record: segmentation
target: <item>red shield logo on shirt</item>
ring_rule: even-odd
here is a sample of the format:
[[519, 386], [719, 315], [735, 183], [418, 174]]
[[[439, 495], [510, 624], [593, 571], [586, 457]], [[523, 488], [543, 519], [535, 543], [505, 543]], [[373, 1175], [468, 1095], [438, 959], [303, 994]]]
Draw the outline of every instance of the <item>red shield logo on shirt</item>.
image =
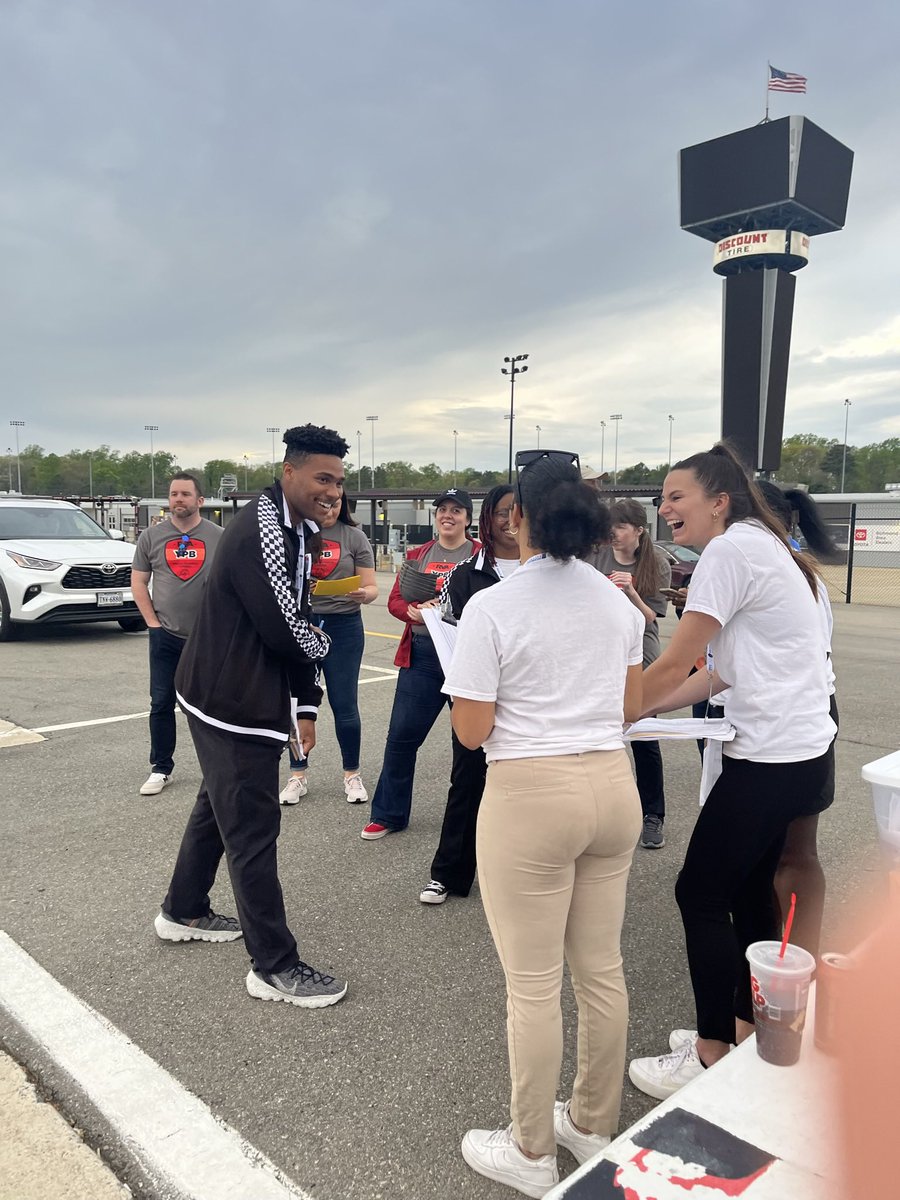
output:
[[341, 547], [339, 542], [323, 539], [321, 555], [312, 568], [312, 576], [317, 579], [327, 579], [338, 567], [341, 557]]
[[183, 580], [188, 580], [194, 577], [201, 569], [205, 560], [206, 552], [205, 542], [182, 535], [178, 538], [172, 539], [167, 542], [165, 548], [165, 559], [168, 566], [177, 577]]

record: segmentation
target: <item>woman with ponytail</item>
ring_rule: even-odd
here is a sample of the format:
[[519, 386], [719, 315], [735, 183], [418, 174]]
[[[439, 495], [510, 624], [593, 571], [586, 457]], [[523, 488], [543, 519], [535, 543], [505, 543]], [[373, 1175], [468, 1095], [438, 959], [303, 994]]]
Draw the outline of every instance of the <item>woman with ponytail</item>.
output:
[[[724, 744], [720, 769], [697, 819], [675, 891], [684, 926], [688, 961], [697, 1012], [697, 1031], [675, 1030], [670, 1038], [671, 1054], [633, 1060], [628, 1071], [633, 1084], [656, 1098], [664, 1098], [700, 1074], [754, 1030], [749, 971], [744, 955], [750, 943], [781, 937], [773, 881], [791, 821], [817, 810], [830, 769], [830, 747], [837, 728], [829, 713], [827, 654], [817, 570], [813, 561], [792, 548], [786, 531], [732, 449], [723, 443], [676, 464], [666, 478], [659, 513], [670, 524], [675, 542], [704, 551], [693, 575], [681, 622], [668, 647], [644, 676], [644, 710], [669, 711], [725, 689], [725, 714], [737, 731], [733, 741]], [[708, 649], [709, 670], [689, 677], [691, 666]]]
[[[466, 605], [444, 690], [453, 697], [452, 722], [458, 740], [472, 750], [483, 744], [489, 768], [475, 835], [481, 896], [507, 985], [507, 1026], [512, 1083], [511, 1126], [498, 1130], [469, 1130], [462, 1143], [463, 1157], [475, 1171], [538, 1198], [557, 1182], [556, 1147], [563, 1144], [581, 1163], [604, 1148], [617, 1129], [629, 1012], [619, 945], [628, 875], [641, 823], [640, 805], [623, 740], [623, 721], [635, 719], [640, 709], [644, 619], [617, 587], [583, 560], [609, 535], [609, 513], [581, 478], [575, 454], [536, 450], [517, 454], [517, 490], [511, 518], [518, 531], [521, 566], [500, 584], [473, 595]], [[571, 1101], [556, 1101], [562, 1054], [561, 989], [564, 961], [569, 963], [578, 1007], [578, 1070]]]

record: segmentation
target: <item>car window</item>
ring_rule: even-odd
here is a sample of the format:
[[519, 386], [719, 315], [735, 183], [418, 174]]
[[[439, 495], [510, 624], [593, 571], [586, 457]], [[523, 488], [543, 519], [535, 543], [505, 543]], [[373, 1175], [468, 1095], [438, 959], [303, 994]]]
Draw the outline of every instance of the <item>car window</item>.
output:
[[86, 514], [75, 508], [54, 508], [0, 505], [0, 540], [45, 539], [85, 539], [108, 540], [108, 534]]

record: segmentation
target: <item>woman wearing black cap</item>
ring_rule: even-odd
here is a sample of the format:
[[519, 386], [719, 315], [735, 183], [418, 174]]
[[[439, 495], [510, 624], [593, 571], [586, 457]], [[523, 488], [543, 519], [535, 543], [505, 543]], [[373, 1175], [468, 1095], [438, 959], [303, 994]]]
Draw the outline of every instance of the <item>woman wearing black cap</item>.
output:
[[[628, 875], [643, 815], [623, 740], [623, 721], [635, 719], [640, 709], [644, 619], [617, 587], [583, 560], [609, 533], [609, 513], [579, 476], [577, 455], [540, 450], [517, 454], [518, 488], [512, 519], [518, 528], [522, 566], [500, 585], [473, 596], [466, 607], [445, 689], [453, 698], [452, 720], [458, 739], [470, 749], [484, 744], [489, 769], [477, 826], [477, 856], [482, 901], [506, 978], [512, 1123], [506, 1130], [470, 1130], [463, 1139], [462, 1154], [473, 1170], [535, 1197], [543, 1196], [557, 1181], [556, 1146], [565, 1145], [581, 1163], [604, 1148], [616, 1130], [621, 1098], [628, 1006], [619, 945]], [[562, 1053], [561, 989], [564, 961], [569, 963], [578, 1007], [578, 1070], [571, 1102], [556, 1101]]]
[[402, 596], [401, 575], [396, 579], [388, 599], [388, 610], [406, 626], [394, 661], [399, 670], [381, 774], [372, 800], [371, 819], [360, 835], [365, 840], [376, 840], [407, 827], [410, 815], [417, 753], [447, 701], [441, 690], [445, 678], [436, 652], [419, 609], [425, 606], [439, 604], [437, 593], [446, 574], [481, 546], [466, 534], [473, 510], [471, 499], [465, 491], [453, 488], [441, 495], [434, 501], [437, 538], [407, 553], [406, 561], [416, 564], [419, 572], [434, 578], [433, 600], [410, 601]]

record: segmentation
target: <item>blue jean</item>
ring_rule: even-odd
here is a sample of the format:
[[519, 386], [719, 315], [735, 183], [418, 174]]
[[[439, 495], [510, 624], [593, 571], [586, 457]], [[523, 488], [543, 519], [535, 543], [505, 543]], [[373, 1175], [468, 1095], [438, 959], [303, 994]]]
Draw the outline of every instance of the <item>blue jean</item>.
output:
[[[358, 704], [358, 683], [365, 638], [361, 612], [343, 613], [313, 615], [313, 622], [323, 629], [332, 639], [328, 654], [322, 663], [323, 675], [345, 771], [358, 770], [360, 765], [361, 721]], [[296, 759], [291, 753], [290, 760], [292, 770], [305, 770], [308, 764], [308, 759]]]
[[160, 627], [148, 629], [151, 704], [149, 717], [150, 739], [150, 764], [153, 771], [168, 775], [172, 773], [174, 766], [173, 756], [176, 744], [175, 691], [175, 674], [186, 640]]
[[381, 774], [372, 801], [371, 820], [396, 831], [406, 828], [410, 817], [417, 752], [425, 740], [449, 697], [442, 692], [444, 677], [433, 643], [427, 633], [412, 636], [410, 667], [400, 669], [394, 698]]

